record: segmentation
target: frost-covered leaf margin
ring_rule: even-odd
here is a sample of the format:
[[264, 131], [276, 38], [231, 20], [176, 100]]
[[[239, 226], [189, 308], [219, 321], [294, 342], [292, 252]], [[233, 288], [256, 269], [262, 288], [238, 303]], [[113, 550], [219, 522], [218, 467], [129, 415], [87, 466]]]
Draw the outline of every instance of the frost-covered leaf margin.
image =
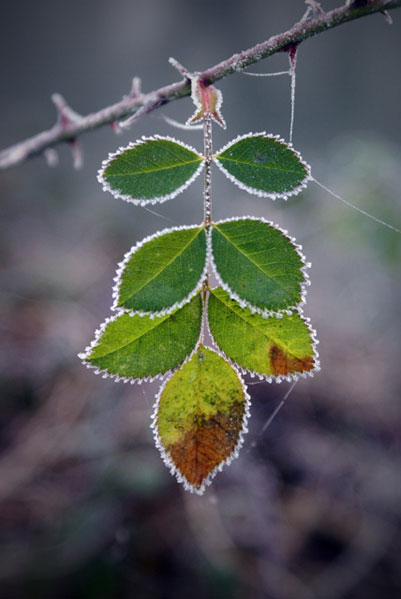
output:
[[[124, 314], [128, 314], [126, 310], [120, 310], [114, 315], [105, 319], [105, 320], [95, 332], [93, 341], [86, 347], [84, 351], [78, 354], [78, 357], [87, 368], [102, 376], [104, 379], [109, 378], [116, 382], [120, 382], [133, 384], [136, 383], [140, 384], [164, 379], [164, 377], [170, 377], [188, 360], [197, 352], [203, 336], [203, 324], [205, 320], [206, 309], [205, 302], [202, 301], [201, 326], [199, 336], [193, 349], [183, 362], [176, 367], [154, 376], [149, 376], [141, 378], [131, 377], [124, 377], [117, 374], [110, 373], [105, 369], [101, 369], [87, 361], [87, 359], [94, 348], [98, 345], [105, 330], [108, 324], [114, 321]], [[129, 316], [135, 316], [133, 314], [128, 313]]]
[[[186, 478], [178, 470], [173, 461], [169, 452], [165, 450], [160, 438], [157, 427], [157, 422], [158, 411], [162, 393], [174, 372], [169, 375], [162, 384], [156, 397], [156, 400], [151, 418], [152, 419], [150, 427], [152, 429], [156, 447], [158, 448], [162, 459], [165, 464], [169, 469], [172, 475], [175, 476], [178, 482], [183, 484], [185, 490], [198, 495], [203, 495], [206, 489], [211, 483], [216, 474], [221, 471], [225, 465], [230, 465], [234, 459], [238, 458], [240, 450], [244, 442], [244, 436], [248, 431], [247, 425], [250, 414], [251, 401], [245, 384], [238, 368], [231, 362], [226, 357], [223, 353], [216, 348], [204, 347], [218, 355], [223, 359], [232, 367], [238, 378], [244, 394], [245, 407], [242, 422], [242, 427], [240, 432], [238, 441], [231, 454], [213, 469], [205, 479], [199, 489], [190, 484]], [[182, 368], [193, 356], [199, 347], [199, 345], [177, 370]], [[207, 309], [206, 305], [203, 310]]]
[[259, 314], [264, 318], [269, 318], [273, 316], [280, 318], [285, 314], [291, 315], [293, 311], [301, 311], [303, 306], [306, 302], [307, 289], [310, 285], [310, 279], [307, 270], [311, 268], [311, 263], [306, 261], [306, 259], [302, 252], [302, 246], [296, 243], [296, 239], [288, 235], [288, 231], [262, 217], [245, 216], [241, 217], [232, 217], [215, 222], [214, 225], [218, 225], [222, 223], [246, 220], [250, 220], [262, 222], [270, 226], [279, 231], [291, 242], [303, 265], [300, 269], [304, 277], [304, 281], [300, 283], [300, 291], [301, 301], [297, 304], [290, 308], [278, 311], [264, 310], [251, 304], [242, 298], [227, 285], [222, 279], [219, 273], [214, 260], [211, 235], [206, 239], [209, 245], [208, 252], [211, 265], [219, 284], [240, 306], [249, 308], [251, 312]]
[[[252, 133], [252, 132], [238, 136], [229, 142], [214, 155], [214, 161], [226, 177], [241, 189], [246, 191], [251, 194], [261, 197], [266, 197], [273, 200], [282, 199], [286, 200], [290, 197], [299, 194], [302, 190], [306, 188], [308, 181], [311, 180], [311, 168], [303, 159], [299, 152], [294, 149], [292, 143], [288, 143], [278, 135], [270, 134], [264, 132]], [[230, 173], [226, 169], [220, 162], [218, 156], [236, 143], [244, 139], [255, 137], [262, 136], [275, 140], [293, 152], [297, 157], [306, 170], [306, 176], [300, 184], [288, 192], [283, 192], [271, 193], [248, 186], [237, 179]]]
[[130, 249], [124, 256], [123, 260], [119, 263], [114, 280], [115, 284], [113, 288], [112, 296], [113, 300], [111, 310], [116, 311], [124, 311], [134, 315], [153, 318], [167, 315], [189, 303], [196, 294], [202, 288], [202, 284], [205, 279], [208, 269], [210, 258], [210, 249], [211, 245], [209, 241], [210, 231], [205, 230], [206, 236], [206, 248], [205, 265], [200, 278], [195, 288], [182, 300], [171, 305], [160, 311], [150, 312], [132, 310], [118, 306], [119, 293], [122, 280], [122, 275], [127, 264], [134, 254], [145, 244], [157, 238], [174, 231], [193, 229], [199, 228], [204, 225], [200, 225], [180, 226], [168, 228], [158, 232], [143, 239]]
[[[154, 135], [150, 137], [143, 136], [135, 142], [130, 142], [127, 146], [118, 148], [115, 152], [109, 154], [108, 158], [103, 160], [101, 168], [98, 171], [97, 179], [102, 186], [103, 190], [109, 192], [115, 197], [136, 205], [141, 206], [151, 205], [161, 203], [174, 198], [188, 188], [199, 175], [204, 167], [204, 157], [195, 149], [191, 146], [181, 141], [169, 136]], [[182, 146], [194, 153], [201, 158], [200, 164], [198, 168], [190, 178], [181, 186], [169, 194], [151, 199], [134, 198], [127, 194], [123, 194], [116, 190], [112, 189], [105, 177], [105, 170], [114, 158], [122, 154], [127, 150], [132, 149], [149, 141], [155, 141], [157, 140], [166, 140]]]
[[[249, 375], [253, 378], [257, 378], [262, 381], [270, 383], [274, 382], [278, 383], [296, 381], [302, 378], [313, 377], [315, 373], [320, 371], [320, 357], [317, 348], [320, 342], [317, 338], [316, 330], [311, 326], [310, 318], [304, 316], [302, 309], [296, 310], [296, 311], [305, 323], [310, 333], [312, 341], [312, 349], [315, 367], [309, 371], [301, 373], [296, 373], [288, 375], [268, 376], [242, 367], [237, 363], [229, 358], [216, 342], [210, 328], [208, 318], [206, 319], [207, 325], [207, 330], [215, 347], [216, 352], [220, 355], [232, 366], [243, 375]], [[210, 295], [209, 293], [203, 309], [208, 313], [208, 303]], [[270, 318], [282, 318], [284, 314], [273, 314]]]

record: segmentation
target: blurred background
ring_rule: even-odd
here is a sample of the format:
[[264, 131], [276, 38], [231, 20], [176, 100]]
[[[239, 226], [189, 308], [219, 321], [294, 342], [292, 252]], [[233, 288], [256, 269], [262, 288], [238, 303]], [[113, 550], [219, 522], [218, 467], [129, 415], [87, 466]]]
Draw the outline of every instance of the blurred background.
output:
[[[109, 126], [82, 137], [84, 169], [73, 170], [70, 148], [59, 148], [59, 165], [50, 169], [42, 157], [0, 174], [1, 334], [0, 357], [0, 596], [5, 599], [102, 598], [199, 599], [394, 599], [401, 594], [400, 473], [400, 270], [401, 236], [351, 210], [311, 183], [303, 194], [286, 202], [251, 197], [234, 186], [214, 169], [214, 217], [249, 214], [269, 218], [295, 236], [313, 267], [305, 311], [318, 331], [322, 370], [313, 379], [298, 381], [283, 409], [266, 429], [265, 423], [291, 386], [251, 382], [252, 416], [240, 458], [218, 475], [202, 498], [185, 493], [163, 465], [148, 426], [158, 384], [132, 386], [101, 379], [82, 366], [76, 355], [92, 340], [94, 330], [110, 314], [112, 278], [124, 253], [142, 237], [174, 224], [192, 224], [202, 221], [201, 179], [175, 199], [155, 208], [157, 215], [103, 193], [95, 175], [106, 154], [144, 134], [171, 134], [201, 149], [200, 132], [176, 132], [162, 120], [160, 109], [117, 138]], [[76, 111], [85, 114], [115, 102], [129, 92], [132, 76], [139, 75], [146, 92], [179, 79], [167, 61], [173, 55], [190, 70], [202, 70], [293, 25], [306, 11], [302, 0], [230, 0], [191, 2], [180, 0], [15, 1], [2, 4], [0, 26], [1, 148], [51, 126], [56, 116], [49, 95], [60, 91]], [[391, 12], [395, 23], [390, 27], [381, 14], [365, 18], [304, 42], [298, 52], [294, 145], [311, 165], [314, 177], [361, 208], [400, 228], [401, 98], [400, 58], [401, 10]], [[215, 129], [216, 149], [240, 133], [265, 130], [288, 138], [290, 107], [289, 78], [253, 78], [238, 74], [220, 82], [228, 131]], [[167, 116], [183, 121], [194, 111], [188, 97], [162, 109]], [[269, 72], [288, 68], [286, 54], [260, 62], [252, 71]], [[322, 0], [322, 7], [329, 11], [341, 2]]]

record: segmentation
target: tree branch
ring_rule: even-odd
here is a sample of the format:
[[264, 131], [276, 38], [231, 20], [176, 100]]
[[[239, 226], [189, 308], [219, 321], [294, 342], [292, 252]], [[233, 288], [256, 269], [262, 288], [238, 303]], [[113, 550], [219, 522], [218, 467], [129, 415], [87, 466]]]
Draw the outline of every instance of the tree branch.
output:
[[[0, 152], [0, 168], [5, 169], [22, 163], [29, 158], [42, 153], [62, 142], [76, 143], [77, 137], [84, 133], [107, 124], [115, 125], [120, 119], [124, 119], [135, 113], [134, 119], [130, 118], [129, 123], [167, 103], [189, 95], [191, 90], [188, 78], [146, 94], [140, 92], [136, 77], [131, 93], [120, 101], [97, 112], [82, 116], [74, 112], [58, 94], [53, 97], [58, 110], [58, 119], [53, 127], [6, 149]], [[306, 2], [311, 6], [319, 7], [319, 9], [309, 8], [304, 18], [289, 30], [251, 48], [239, 53], [200, 73], [201, 78], [205, 84], [210, 84], [279, 52], [286, 51], [308, 38], [353, 20], [378, 12], [388, 16], [387, 11], [401, 7], [401, 0], [348, 0], [345, 5], [326, 13], [320, 10], [318, 3]]]

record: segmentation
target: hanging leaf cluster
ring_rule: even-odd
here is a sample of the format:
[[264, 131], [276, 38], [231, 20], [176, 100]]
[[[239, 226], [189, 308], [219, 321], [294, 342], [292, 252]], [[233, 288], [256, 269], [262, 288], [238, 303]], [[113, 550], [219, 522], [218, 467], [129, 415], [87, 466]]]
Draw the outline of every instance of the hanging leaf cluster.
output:
[[[146, 137], [109, 155], [108, 159], [104, 161], [98, 175], [99, 182], [103, 185], [104, 190], [111, 192], [114, 196], [139, 205], [160, 203], [173, 198], [186, 189], [200, 174], [204, 165], [204, 157], [193, 148], [171, 137]], [[227, 177], [242, 189], [262, 197], [285, 199], [300, 192], [305, 186], [310, 177], [310, 168], [292, 147], [277, 136], [263, 132], [241, 136], [229, 143], [214, 156], [214, 162]]]
[[[291, 380], [309, 375], [318, 369], [315, 333], [301, 311], [308, 283], [306, 263], [300, 248], [286, 232], [262, 218], [242, 217], [214, 222], [210, 219], [199, 225], [167, 229], [143, 240], [128, 252], [118, 267], [113, 294], [113, 315], [102, 324], [92, 343], [81, 356], [85, 364], [106, 376], [127, 382], [141, 382], [165, 377], [157, 398], [152, 424], [157, 444], [165, 461], [188, 490], [201, 494], [216, 472], [236, 457], [243, 440], [249, 414], [249, 397], [241, 375], [248, 372], [268, 381]], [[103, 187], [116, 196], [139, 205], [165, 201], [178, 195], [196, 178], [207, 163], [207, 157], [175, 139], [158, 136], [141, 140], [110, 155], [98, 173]], [[277, 137], [262, 132], [238, 137], [213, 156], [212, 160], [230, 180], [243, 189], [261, 197], [286, 198], [299, 192], [310, 178], [309, 168], [293, 148]], [[195, 80], [193, 95], [197, 110], [189, 122], [212, 119], [225, 126], [220, 110], [221, 95], [213, 86], [203, 87]], [[213, 270], [218, 281], [216, 289], [209, 285], [209, 275]], [[213, 348], [204, 345], [208, 331], [213, 339]]]

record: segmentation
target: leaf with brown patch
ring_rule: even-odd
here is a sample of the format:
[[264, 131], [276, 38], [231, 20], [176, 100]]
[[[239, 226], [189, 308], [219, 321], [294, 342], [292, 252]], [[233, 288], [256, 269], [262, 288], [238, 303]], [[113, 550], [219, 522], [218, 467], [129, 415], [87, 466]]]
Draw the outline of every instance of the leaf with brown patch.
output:
[[156, 406], [153, 425], [157, 444], [167, 464], [180, 482], [184, 483], [185, 488], [195, 493], [202, 494], [206, 486], [218, 471], [235, 457], [242, 443], [242, 436], [246, 430], [246, 424], [248, 413], [248, 397], [241, 378], [235, 369], [222, 357], [211, 349], [201, 346], [191, 359], [183, 367], [173, 374], [161, 388]]
[[307, 320], [298, 313], [290, 314], [283, 314], [280, 318], [276, 317], [264, 318], [260, 315], [252, 313], [250, 309], [241, 307], [237, 302], [230, 298], [229, 294], [221, 288], [211, 289], [208, 305], [208, 318], [210, 330], [215, 341], [228, 358], [234, 362], [244, 370], [248, 370], [268, 379], [273, 376], [280, 380], [282, 377], [293, 378], [300, 376], [311, 375], [319, 368], [318, 355], [316, 349], [315, 333], [311, 328]]
[[287, 376], [296, 372], [308, 372], [312, 370], [314, 366], [314, 361], [312, 356], [306, 356], [302, 358], [298, 358], [287, 354], [282, 348], [272, 345], [270, 352], [270, 360], [272, 372], [274, 376]]

